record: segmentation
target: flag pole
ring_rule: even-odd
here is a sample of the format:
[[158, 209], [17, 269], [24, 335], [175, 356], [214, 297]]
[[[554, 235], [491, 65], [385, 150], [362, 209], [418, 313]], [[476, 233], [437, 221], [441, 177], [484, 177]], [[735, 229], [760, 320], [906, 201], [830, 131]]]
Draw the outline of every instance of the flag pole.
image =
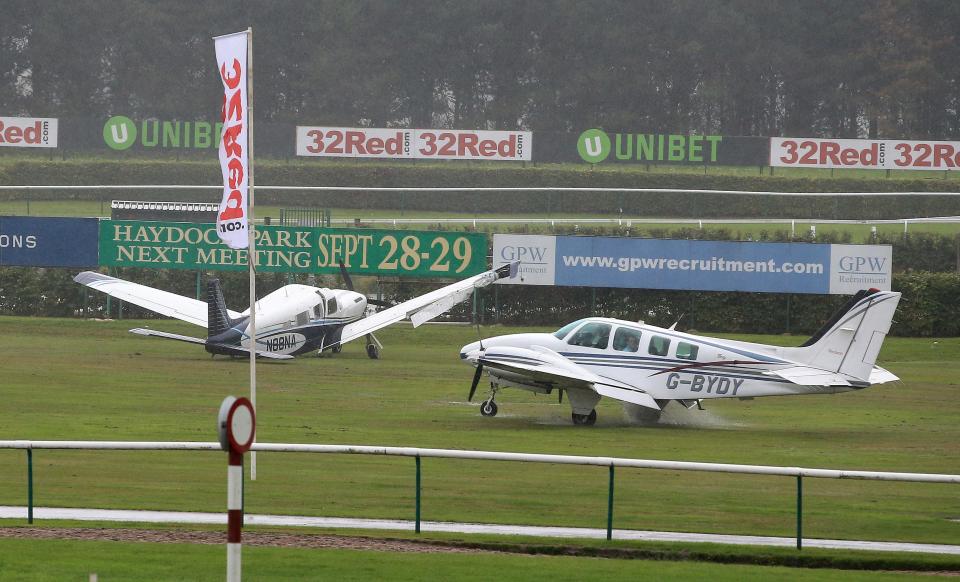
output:
[[[254, 186], [253, 113], [253, 86], [252, 77], [253, 71], [252, 26], [246, 30], [247, 38], [247, 133], [248, 141], [247, 148], [249, 164], [248, 171], [248, 191], [249, 197], [248, 220], [248, 247], [250, 322], [249, 326], [251, 337], [250, 364], [250, 400], [254, 410], [257, 411], [256, 387], [256, 360], [257, 342], [255, 305], [256, 307], [256, 294], [255, 277], [256, 273], [255, 232], [255, 222], [254, 211], [255, 207]], [[251, 480], [256, 480], [256, 452], [251, 451], [250, 466]]]

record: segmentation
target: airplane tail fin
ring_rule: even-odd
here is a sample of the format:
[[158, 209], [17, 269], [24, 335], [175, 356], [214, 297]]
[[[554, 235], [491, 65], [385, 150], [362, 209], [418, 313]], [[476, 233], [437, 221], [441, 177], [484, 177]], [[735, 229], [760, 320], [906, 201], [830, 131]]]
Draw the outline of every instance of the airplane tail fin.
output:
[[231, 320], [226, 305], [219, 279], [212, 279], [208, 281], [207, 290], [208, 318], [208, 339], [216, 337], [231, 328]]
[[871, 289], [860, 291], [817, 332], [801, 346], [797, 348], [796, 359], [814, 367], [846, 375], [869, 383], [876, 359], [889, 328], [901, 296], [898, 292], [882, 291]]

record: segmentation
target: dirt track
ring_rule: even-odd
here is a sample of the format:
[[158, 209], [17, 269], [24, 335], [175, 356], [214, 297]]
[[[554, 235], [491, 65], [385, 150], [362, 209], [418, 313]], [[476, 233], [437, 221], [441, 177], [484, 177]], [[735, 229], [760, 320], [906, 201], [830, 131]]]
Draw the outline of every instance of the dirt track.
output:
[[[424, 542], [409, 540], [396, 540], [354, 536], [245, 532], [243, 536], [243, 544], [251, 546], [318, 548], [328, 548], [404, 552], [479, 553], [488, 551], [478, 549], [445, 544], [434, 541]], [[226, 532], [175, 530], [153, 530], [117, 528], [43, 527], [0, 528], [0, 538], [61, 539], [136, 542], [169, 543], [226, 544]]]

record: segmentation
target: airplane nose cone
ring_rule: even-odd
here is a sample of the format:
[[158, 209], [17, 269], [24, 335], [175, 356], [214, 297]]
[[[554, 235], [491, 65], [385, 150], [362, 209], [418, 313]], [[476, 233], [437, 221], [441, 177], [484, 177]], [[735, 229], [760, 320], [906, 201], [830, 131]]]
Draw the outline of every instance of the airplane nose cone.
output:
[[472, 355], [475, 360], [476, 355], [480, 348], [480, 342], [474, 342], [469, 344], [462, 347], [460, 351], [460, 358], [463, 360], [470, 359]]

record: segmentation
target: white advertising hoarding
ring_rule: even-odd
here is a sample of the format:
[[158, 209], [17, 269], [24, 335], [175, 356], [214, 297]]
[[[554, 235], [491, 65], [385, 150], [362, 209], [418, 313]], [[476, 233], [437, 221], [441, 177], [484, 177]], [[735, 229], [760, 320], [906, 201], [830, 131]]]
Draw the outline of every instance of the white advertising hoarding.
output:
[[827, 139], [776, 137], [770, 139], [770, 166], [780, 167], [879, 169], [924, 170], [960, 170], [960, 142], [897, 140]]
[[58, 119], [52, 118], [6, 117], [0, 117], [0, 147], [25, 147], [56, 148], [58, 143]]
[[443, 159], [522, 161], [531, 161], [532, 133], [520, 131], [450, 130], [328, 127], [296, 126], [296, 155], [301, 156], [325, 157]]

